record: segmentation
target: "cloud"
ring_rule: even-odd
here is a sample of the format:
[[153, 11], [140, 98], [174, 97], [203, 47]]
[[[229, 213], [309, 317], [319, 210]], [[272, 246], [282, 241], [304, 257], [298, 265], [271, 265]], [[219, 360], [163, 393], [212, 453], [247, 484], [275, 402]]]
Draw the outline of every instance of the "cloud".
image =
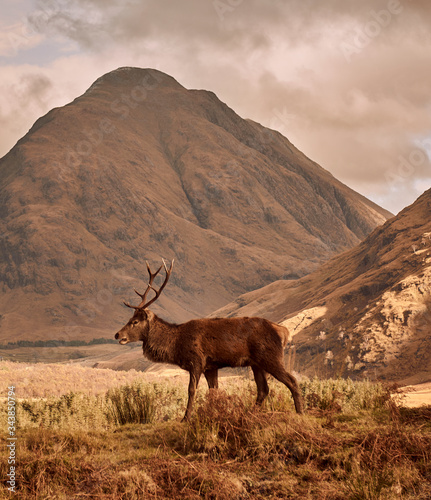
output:
[[[212, 90], [239, 114], [279, 130], [306, 154], [349, 185], [394, 211], [413, 201], [431, 180], [428, 157], [413, 165], [411, 159], [424, 150], [419, 141], [430, 137], [431, 37], [431, 4], [424, 0], [365, 0], [360, 3], [354, 0], [276, 0], [269, 2], [262, 0], [163, 0], [131, 1], [127, 3], [116, 0], [40, 0], [26, 20], [37, 37], [74, 41], [80, 49], [80, 55], [55, 61], [42, 71], [53, 83], [50, 93], [62, 85], [61, 96], [70, 100], [83, 91], [103, 72], [125, 65], [157, 68], [170, 74], [186, 87]], [[29, 86], [28, 91], [36, 103], [54, 104], [45, 91]], [[399, 166], [406, 157], [412, 168]], [[41, 68], [34, 67], [34, 75], [41, 74]], [[12, 100], [19, 99], [12, 89]], [[22, 109], [17, 100], [16, 107]]]
[[[58, 60], [46, 67], [39, 67], [25, 64], [18, 66], [2, 66], [2, 77], [0, 81], [0, 125], [2, 132], [0, 136], [0, 156], [6, 154], [20, 138], [26, 134], [36, 120], [54, 107], [63, 106], [85, 91], [106, 69], [105, 65], [98, 62], [89, 56], [73, 55]], [[87, 77], [82, 80], [75, 75], [83, 75]]]
[[35, 74], [22, 67], [21, 75], [17, 75], [14, 67], [13, 71], [9, 68], [9, 71], [3, 70], [3, 77], [0, 86], [0, 94], [8, 97], [2, 100], [0, 110], [0, 126], [2, 130], [0, 141], [0, 149], [6, 153], [15, 142], [29, 129], [32, 124], [27, 121], [30, 115], [40, 116], [41, 112], [46, 108], [47, 104], [50, 99], [49, 92], [52, 86], [50, 80], [42, 74]]

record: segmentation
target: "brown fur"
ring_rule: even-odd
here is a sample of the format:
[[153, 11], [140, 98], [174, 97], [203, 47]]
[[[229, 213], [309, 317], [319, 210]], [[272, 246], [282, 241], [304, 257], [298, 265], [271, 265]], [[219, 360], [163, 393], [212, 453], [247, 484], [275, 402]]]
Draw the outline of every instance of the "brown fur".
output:
[[135, 308], [135, 314], [115, 336], [123, 344], [138, 341], [143, 341], [143, 353], [151, 361], [175, 364], [189, 372], [190, 378], [188, 393], [188, 402], [184, 420], [188, 419], [192, 409], [195, 393], [200, 377], [204, 374], [210, 388], [218, 388], [218, 368], [228, 367], [251, 366], [258, 390], [256, 404], [260, 405], [269, 393], [266, 377], [267, 372], [286, 385], [292, 393], [296, 411], [302, 413], [302, 401], [296, 379], [284, 369], [283, 352], [288, 339], [288, 331], [285, 327], [257, 317], [201, 319], [197, 319], [178, 325], [167, 323], [146, 308]]

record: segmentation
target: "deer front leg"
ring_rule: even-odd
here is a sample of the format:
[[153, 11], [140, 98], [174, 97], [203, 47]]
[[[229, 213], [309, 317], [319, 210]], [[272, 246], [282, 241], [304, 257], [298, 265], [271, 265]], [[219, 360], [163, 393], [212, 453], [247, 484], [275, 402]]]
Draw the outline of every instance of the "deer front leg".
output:
[[190, 371], [190, 379], [188, 389], [188, 401], [186, 411], [184, 416], [182, 422], [189, 420], [191, 413], [195, 396], [196, 391], [199, 381], [201, 375], [201, 371], [198, 371]]

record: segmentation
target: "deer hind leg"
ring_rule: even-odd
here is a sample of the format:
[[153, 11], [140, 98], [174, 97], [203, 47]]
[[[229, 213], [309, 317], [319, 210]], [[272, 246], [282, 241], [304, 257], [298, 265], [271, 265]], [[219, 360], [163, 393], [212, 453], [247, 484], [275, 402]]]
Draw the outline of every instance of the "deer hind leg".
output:
[[256, 405], [260, 406], [269, 393], [269, 389], [266, 377], [265, 371], [256, 366], [252, 366], [252, 369], [257, 387], [257, 394]]
[[276, 362], [270, 367], [268, 366], [266, 371], [276, 378], [280, 382], [287, 386], [291, 393], [293, 398], [296, 411], [299, 414], [303, 412], [303, 403], [298, 384], [295, 378], [285, 370], [281, 361], [280, 362]]
[[196, 391], [200, 378], [201, 374], [201, 370], [190, 371], [190, 377], [188, 389], [188, 401], [186, 411], [182, 421], [183, 422], [188, 420], [191, 414], [192, 409]]
[[209, 389], [218, 389], [218, 370], [216, 367], [215, 369], [207, 370], [204, 373], [206, 379], [209, 387]]

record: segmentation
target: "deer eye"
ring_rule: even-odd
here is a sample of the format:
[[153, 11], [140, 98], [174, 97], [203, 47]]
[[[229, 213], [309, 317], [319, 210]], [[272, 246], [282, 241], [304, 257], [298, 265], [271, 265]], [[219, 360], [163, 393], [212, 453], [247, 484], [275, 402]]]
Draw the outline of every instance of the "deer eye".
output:
[[136, 326], [139, 322], [138, 320], [134, 320], [132, 323], [132, 326]]

